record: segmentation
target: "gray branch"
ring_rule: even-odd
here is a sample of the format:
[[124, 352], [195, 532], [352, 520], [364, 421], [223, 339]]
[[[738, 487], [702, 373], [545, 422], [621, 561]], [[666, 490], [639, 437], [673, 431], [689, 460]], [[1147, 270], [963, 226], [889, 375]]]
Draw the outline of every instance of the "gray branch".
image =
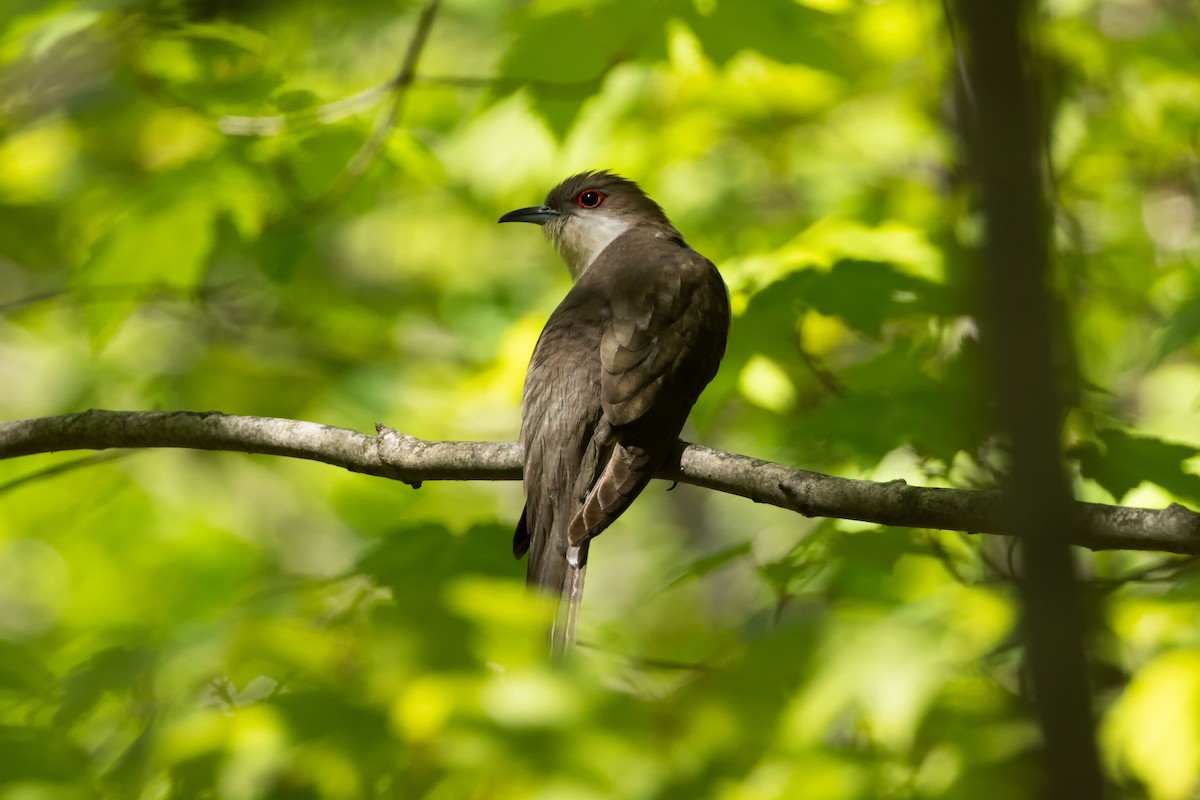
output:
[[[519, 480], [522, 472], [519, 445], [514, 442], [431, 442], [379, 425], [375, 435], [309, 422], [284, 419], [227, 415], [217, 412], [128, 412], [92, 410], [82, 413], [0, 423], [0, 459], [57, 451], [170, 447], [276, 455], [318, 461], [363, 474], [387, 478], [418, 486], [426, 480]], [[805, 516], [851, 519], [886, 525], [1005, 535], [998, 522], [1001, 499], [997, 492], [910, 486], [901, 480], [883, 483], [843, 478], [798, 469], [680, 441], [658, 476], [663, 479], [688, 483], [794, 511]], [[1148, 550], [1187, 554], [1200, 553], [1200, 514], [1175, 504], [1161, 510], [1076, 502], [1077, 523], [1071, 536], [1072, 543], [1094, 550]]]

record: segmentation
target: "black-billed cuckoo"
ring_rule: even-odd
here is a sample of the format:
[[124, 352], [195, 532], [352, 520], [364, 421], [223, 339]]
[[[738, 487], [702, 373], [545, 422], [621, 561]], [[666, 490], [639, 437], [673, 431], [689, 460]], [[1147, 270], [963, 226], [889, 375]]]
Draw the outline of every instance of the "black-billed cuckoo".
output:
[[632, 502], [652, 478], [675, 443], [695, 401], [716, 372], [725, 349], [730, 319], [728, 292], [714, 264], [689, 247], [659, 206], [633, 182], [603, 170], [572, 176], [550, 191], [543, 205], [508, 212], [498, 221], [538, 223], [566, 262], [575, 283], [549, 319], [535, 347], [525, 380], [520, 438], [524, 454], [525, 508], [514, 535], [513, 550], [518, 559], [529, 551], [528, 582], [562, 598], [551, 636], [552, 651], [561, 655], [573, 645], [590, 540], [605, 530]]

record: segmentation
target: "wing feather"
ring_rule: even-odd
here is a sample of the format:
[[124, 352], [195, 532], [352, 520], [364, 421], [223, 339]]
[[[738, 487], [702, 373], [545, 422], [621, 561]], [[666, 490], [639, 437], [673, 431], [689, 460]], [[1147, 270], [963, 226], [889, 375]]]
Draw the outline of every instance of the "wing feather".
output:
[[616, 240], [589, 269], [582, 280], [605, 281], [611, 313], [600, 336], [600, 403], [603, 416], [613, 430], [604, 467], [569, 527], [568, 538], [576, 546], [597, 535], [623, 512], [654, 475], [679, 434], [695, 400], [714, 375], [724, 351], [729, 321], [728, 296], [723, 282], [712, 263], [678, 241], [629, 237], [628, 241]]

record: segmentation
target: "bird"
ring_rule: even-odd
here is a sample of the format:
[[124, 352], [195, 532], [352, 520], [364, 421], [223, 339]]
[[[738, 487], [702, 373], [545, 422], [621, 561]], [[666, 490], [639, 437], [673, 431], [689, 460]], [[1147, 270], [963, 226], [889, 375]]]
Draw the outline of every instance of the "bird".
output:
[[498, 221], [537, 223], [568, 266], [574, 283], [542, 329], [528, 367], [523, 388], [520, 439], [523, 454], [525, 505], [513, 537], [513, 554], [519, 559], [528, 552], [527, 583], [558, 598], [558, 608], [549, 633], [551, 653], [562, 657], [574, 647], [590, 541], [611, 525], [646, 487], [673, 448], [696, 400], [717, 372], [726, 347], [731, 316], [728, 289], [714, 264], [689, 246], [661, 208], [636, 183], [607, 170], [581, 172], [562, 181], [548, 193], [543, 204], [507, 212]]

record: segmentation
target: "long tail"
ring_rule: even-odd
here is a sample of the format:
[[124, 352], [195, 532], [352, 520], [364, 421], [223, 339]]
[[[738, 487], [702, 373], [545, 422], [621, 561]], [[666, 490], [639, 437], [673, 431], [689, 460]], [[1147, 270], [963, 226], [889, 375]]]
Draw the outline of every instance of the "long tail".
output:
[[[586, 574], [586, 561], [581, 562], [581, 547], [572, 547], [568, 549], [566, 570], [555, 619], [550, 634], [550, 648], [552, 657], [559, 658], [565, 657], [576, 645], [576, 634]], [[582, 557], [586, 557], [586, 544], [584, 550]]]
[[560, 530], [549, 530], [544, 541], [528, 527], [527, 509], [518, 524], [514, 538], [514, 554], [519, 558], [529, 551], [527, 584], [557, 598], [558, 603], [556, 613], [549, 632], [550, 654], [556, 658], [563, 658], [574, 648], [586, 573], [588, 543], [575, 547], [567, 545], [565, 524], [559, 523]]

